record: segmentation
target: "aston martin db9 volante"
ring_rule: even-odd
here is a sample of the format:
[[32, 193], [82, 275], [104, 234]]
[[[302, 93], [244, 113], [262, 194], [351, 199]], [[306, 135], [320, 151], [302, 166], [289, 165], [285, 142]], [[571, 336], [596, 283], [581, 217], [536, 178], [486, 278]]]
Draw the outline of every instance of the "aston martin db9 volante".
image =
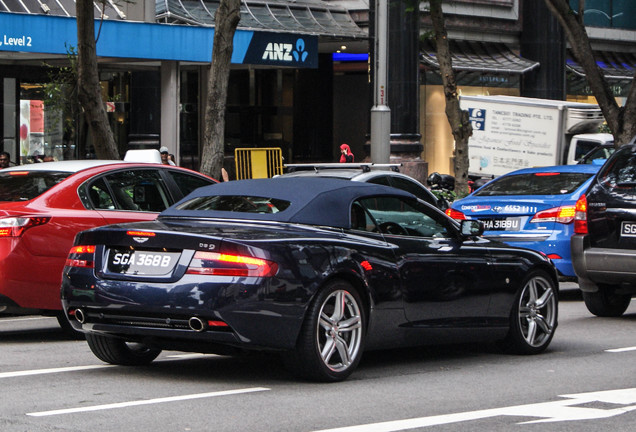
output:
[[550, 260], [538, 252], [516, 248], [479, 237], [484, 228], [479, 220], [456, 222], [431, 205], [418, 200], [413, 194], [390, 187], [337, 179], [281, 178], [236, 181], [200, 188], [160, 214], [156, 221], [105, 226], [81, 232], [68, 256], [62, 282], [62, 304], [75, 329], [85, 332], [89, 347], [98, 358], [112, 364], [134, 365], [151, 363], [163, 349], [222, 354], [250, 350], [278, 351], [290, 369], [313, 380], [336, 381], [347, 378], [359, 363], [364, 350], [455, 341], [497, 340], [506, 351], [530, 355], [546, 350], [557, 327], [557, 274]]

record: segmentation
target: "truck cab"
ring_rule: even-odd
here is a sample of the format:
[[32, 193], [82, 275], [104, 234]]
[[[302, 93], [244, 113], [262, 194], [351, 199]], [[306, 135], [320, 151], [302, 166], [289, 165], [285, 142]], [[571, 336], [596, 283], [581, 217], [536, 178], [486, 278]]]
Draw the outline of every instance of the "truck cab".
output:
[[572, 136], [569, 146], [565, 164], [569, 165], [578, 163], [580, 159], [594, 149], [600, 146], [608, 146], [614, 144], [614, 138], [612, 134], [606, 133], [588, 133], [586, 134], [579, 134]]

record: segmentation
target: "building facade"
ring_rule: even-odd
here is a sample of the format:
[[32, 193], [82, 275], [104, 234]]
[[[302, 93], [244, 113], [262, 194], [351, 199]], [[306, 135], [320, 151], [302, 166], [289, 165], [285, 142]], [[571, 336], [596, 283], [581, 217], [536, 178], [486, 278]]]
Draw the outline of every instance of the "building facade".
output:
[[[369, 117], [373, 82], [369, 38], [374, 37], [375, 0], [244, 0], [241, 5], [241, 19], [235, 40], [226, 116], [226, 155], [230, 158], [238, 147], [281, 147], [286, 162], [324, 162], [337, 160], [339, 144], [347, 142], [360, 162], [369, 156]], [[203, 130], [203, 116], [217, 0], [182, 2], [175, 0], [148, 0], [131, 3], [96, 3], [95, 19], [105, 18], [98, 37], [99, 69], [108, 113], [122, 156], [127, 149], [168, 146], [180, 165], [198, 169]], [[25, 163], [47, 154], [58, 159], [93, 157], [90, 140], [78, 106], [71, 104], [73, 87], [64, 84], [64, 69], [76, 43], [73, 0], [24, 0], [20, 2], [0, 2], [0, 134], [2, 149], [10, 152], [15, 163]], [[563, 32], [542, 1], [520, 0], [456, 0], [443, 3], [460, 93], [468, 95], [503, 94], [593, 102], [582, 71], [569, 52]], [[394, 161], [427, 163], [427, 172], [453, 173], [453, 140], [444, 112], [444, 100], [434, 47], [427, 38], [432, 27], [423, 1], [418, 12], [402, 0], [389, 0], [389, 105], [391, 109], [391, 150]], [[636, 3], [622, 0], [586, 1], [585, 19], [598, 63], [608, 77], [619, 101], [625, 97], [634, 75], [636, 52]]]
[[[278, 146], [284, 148], [286, 156], [311, 159], [331, 156], [331, 146], [322, 145], [332, 137], [331, 53], [348, 43], [366, 43], [367, 34], [356, 25], [344, 8], [314, 0], [291, 2], [279, 0], [241, 2], [241, 23], [235, 34], [229, 88], [226, 135], [226, 152], [231, 155], [236, 147]], [[107, 0], [103, 11], [97, 2], [95, 11], [98, 59], [104, 99], [121, 155], [131, 148], [158, 148], [165, 145], [175, 154], [180, 165], [197, 169], [201, 144], [203, 113], [213, 41], [213, 15], [220, 1], [183, 2], [168, 0], [126, 3], [126, 10]], [[74, 0], [0, 2], [0, 108], [2, 149], [9, 152], [14, 163], [25, 163], [39, 160], [45, 155], [60, 159], [93, 157], [89, 134], [73, 95], [71, 58], [77, 45]]]

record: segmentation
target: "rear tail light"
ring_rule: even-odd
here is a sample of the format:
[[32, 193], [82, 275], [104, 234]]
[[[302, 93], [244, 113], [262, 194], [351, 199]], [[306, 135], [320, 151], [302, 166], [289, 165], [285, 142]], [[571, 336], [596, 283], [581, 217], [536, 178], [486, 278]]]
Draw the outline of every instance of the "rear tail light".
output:
[[19, 237], [28, 229], [37, 226], [45, 224], [50, 220], [50, 217], [23, 216], [21, 217], [12, 217], [0, 218], [0, 237]]
[[127, 235], [131, 236], [140, 237], [155, 237], [157, 233], [153, 232], [141, 231], [137, 231], [129, 230], [128, 232], [127, 230]]
[[247, 256], [227, 254], [212, 252], [198, 251], [195, 254], [186, 272], [188, 274], [211, 275], [230, 276], [253, 277], [270, 277], [276, 274], [278, 270], [278, 266], [275, 262], [259, 258]]
[[575, 213], [575, 206], [563, 206], [549, 209], [536, 213], [530, 222], [532, 223], [547, 222], [555, 222], [563, 224], [568, 224], [574, 221]]
[[587, 215], [587, 200], [585, 195], [582, 195], [578, 200], [575, 206], [574, 229], [575, 234], [588, 234]]
[[449, 208], [445, 210], [445, 213], [450, 217], [456, 220], [465, 220], [466, 216], [461, 212], [457, 210], [450, 208]]
[[69, 267], [84, 268], [94, 268], [94, 261], [95, 245], [79, 245], [71, 248], [68, 257], [66, 261], [65, 266]]

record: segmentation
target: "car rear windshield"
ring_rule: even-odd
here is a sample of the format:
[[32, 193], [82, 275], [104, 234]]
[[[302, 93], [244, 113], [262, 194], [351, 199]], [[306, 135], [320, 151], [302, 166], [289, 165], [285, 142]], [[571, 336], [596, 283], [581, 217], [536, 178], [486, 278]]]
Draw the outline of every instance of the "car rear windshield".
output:
[[630, 149], [622, 149], [611, 162], [604, 166], [599, 174], [598, 181], [606, 187], [618, 190], [633, 191], [636, 187], [636, 154]]
[[176, 210], [199, 210], [204, 211], [209, 210], [248, 213], [277, 213], [284, 210], [289, 207], [290, 201], [264, 197], [246, 196], [207, 196], [205, 197], [198, 197], [179, 205]]
[[72, 174], [68, 172], [46, 171], [9, 171], [0, 174], [0, 201], [5, 202], [27, 201], [35, 198], [51, 188]]
[[474, 194], [474, 196], [526, 195], [560, 195], [572, 193], [594, 174], [590, 173], [576, 173], [543, 172], [539, 173], [530, 173], [507, 176], [492, 181]]

